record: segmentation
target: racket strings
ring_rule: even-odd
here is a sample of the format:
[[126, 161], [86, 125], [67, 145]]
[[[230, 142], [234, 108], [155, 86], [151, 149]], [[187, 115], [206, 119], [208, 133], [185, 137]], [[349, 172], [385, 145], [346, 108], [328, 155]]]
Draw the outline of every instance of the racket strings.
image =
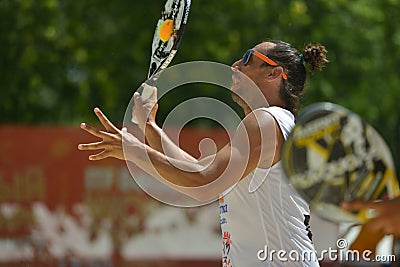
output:
[[314, 114], [311, 112], [298, 121], [284, 147], [283, 159], [285, 171], [287, 172], [291, 182], [310, 203], [316, 209], [327, 217], [332, 219], [332, 213], [341, 214], [337, 217], [346, 218], [351, 215], [358, 219], [367, 217], [367, 211], [361, 211], [357, 213], [347, 214], [338, 207], [342, 201], [363, 200], [376, 200], [386, 192], [392, 197], [399, 194], [399, 186], [390, 161], [391, 157], [387, 155], [386, 147], [380, 137], [373, 128], [356, 115], [346, 110], [320, 110]]

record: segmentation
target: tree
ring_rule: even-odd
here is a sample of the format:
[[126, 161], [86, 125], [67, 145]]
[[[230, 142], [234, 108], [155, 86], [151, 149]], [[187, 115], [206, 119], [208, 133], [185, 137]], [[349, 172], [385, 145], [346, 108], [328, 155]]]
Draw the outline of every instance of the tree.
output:
[[[156, 22], [162, 7], [159, 0], [135, 1], [121, 0], [112, 2], [103, 0], [70, 1], [54, 0], [35, 1], [31, 0], [3, 0], [0, 4], [0, 21], [2, 61], [0, 73], [2, 97], [0, 101], [0, 123], [36, 123], [77, 125], [81, 121], [93, 121], [92, 107], [101, 106], [114, 122], [122, 122], [122, 118], [132, 94], [146, 77], [150, 52], [150, 44]], [[264, 39], [280, 39], [290, 42], [300, 49], [309, 41], [319, 41], [328, 48], [330, 63], [323, 72], [310, 76], [304, 100], [304, 105], [317, 101], [328, 101], [340, 104], [358, 113], [375, 126], [388, 142], [393, 151], [397, 143], [399, 117], [397, 113], [400, 94], [397, 66], [400, 59], [400, 29], [399, 24], [400, 2], [392, 0], [284, 0], [278, 1], [256, 0], [251, 1], [235, 0], [193, 0], [187, 29], [174, 63], [198, 60], [207, 60], [230, 64], [239, 58], [245, 50]], [[201, 94], [222, 99], [229, 103], [229, 94], [206, 86], [195, 85], [192, 89], [165, 99], [160, 111], [160, 120], [178, 102]]]

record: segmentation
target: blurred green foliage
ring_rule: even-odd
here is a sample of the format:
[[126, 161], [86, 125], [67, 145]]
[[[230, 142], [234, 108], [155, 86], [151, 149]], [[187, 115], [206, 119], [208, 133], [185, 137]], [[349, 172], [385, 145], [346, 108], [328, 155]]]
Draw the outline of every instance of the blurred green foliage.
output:
[[[119, 0], [115, 1], [97, 0], [67, 1], [59, 0], [0, 0], [1, 93], [0, 106], [0, 124], [58, 124], [77, 125], [82, 121], [94, 122], [94, 118], [92, 108], [99, 105], [112, 120], [120, 124], [132, 94], [147, 76], [152, 35], [164, 1], [156, 0]], [[340, 104], [358, 113], [375, 126], [395, 151], [398, 144], [396, 140], [398, 133], [400, 93], [400, 80], [398, 68], [400, 64], [400, 1], [392, 0], [193, 0], [188, 26], [179, 51], [172, 64], [197, 60], [207, 60], [230, 64], [239, 58], [246, 49], [265, 39], [281, 39], [291, 43], [299, 49], [309, 42], [320, 42], [328, 48], [331, 63], [321, 72], [310, 76], [303, 102], [303, 106], [316, 101], [328, 101]], [[212, 90], [186, 90], [182, 99], [204, 94], [213, 96]], [[166, 109], [160, 108], [161, 119], [174, 104], [176, 96], [165, 102]], [[230, 97], [219, 92], [214, 97]]]

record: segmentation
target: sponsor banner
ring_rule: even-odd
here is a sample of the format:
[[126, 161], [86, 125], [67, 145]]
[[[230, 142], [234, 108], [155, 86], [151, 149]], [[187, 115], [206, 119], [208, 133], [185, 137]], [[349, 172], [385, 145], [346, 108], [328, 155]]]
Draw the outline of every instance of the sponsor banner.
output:
[[[125, 266], [165, 266], [188, 266], [220, 266], [220, 235], [218, 209], [217, 203], [198, 208], [178, 208], [166, 205], [155, 200], [143, 192], [131, 176], [124, 161], [110, 159], [94, 162], [87, 159], [90, 153], [76, 149], [78, 144], [93, 141], [92, 137], [78, 128], [52, 127], [28, 127], [0, 126], [0, 266]], [[179, 137], [179, 144], [193, 154], [199, 157], [198, 142], [206, 137], [214, 139], [219, 147], [227, 141], [227, 135], [222, 131], [195, 131], [191, 129], [184, 129]], [[135, 175], [146, 177], [146, 174], [137, 168]]]

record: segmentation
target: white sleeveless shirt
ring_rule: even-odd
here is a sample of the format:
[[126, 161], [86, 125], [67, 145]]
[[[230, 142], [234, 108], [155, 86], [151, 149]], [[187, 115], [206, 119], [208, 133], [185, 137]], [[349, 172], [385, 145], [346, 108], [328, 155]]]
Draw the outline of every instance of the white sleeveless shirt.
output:
[[[282, 169], [280, 162], [267, 169], [257, 168], [224, 194], [219, 200], [223, 248], [222, 253], [223, 267], [299, 266], [319, 266], [311, 239], [309, 228], [310, 211], [308, 205], [289, 183]], [[294, 125], [294, 116], [287, 110], [277, 107], [262, 108], [274, 117], [286, 139]]]

